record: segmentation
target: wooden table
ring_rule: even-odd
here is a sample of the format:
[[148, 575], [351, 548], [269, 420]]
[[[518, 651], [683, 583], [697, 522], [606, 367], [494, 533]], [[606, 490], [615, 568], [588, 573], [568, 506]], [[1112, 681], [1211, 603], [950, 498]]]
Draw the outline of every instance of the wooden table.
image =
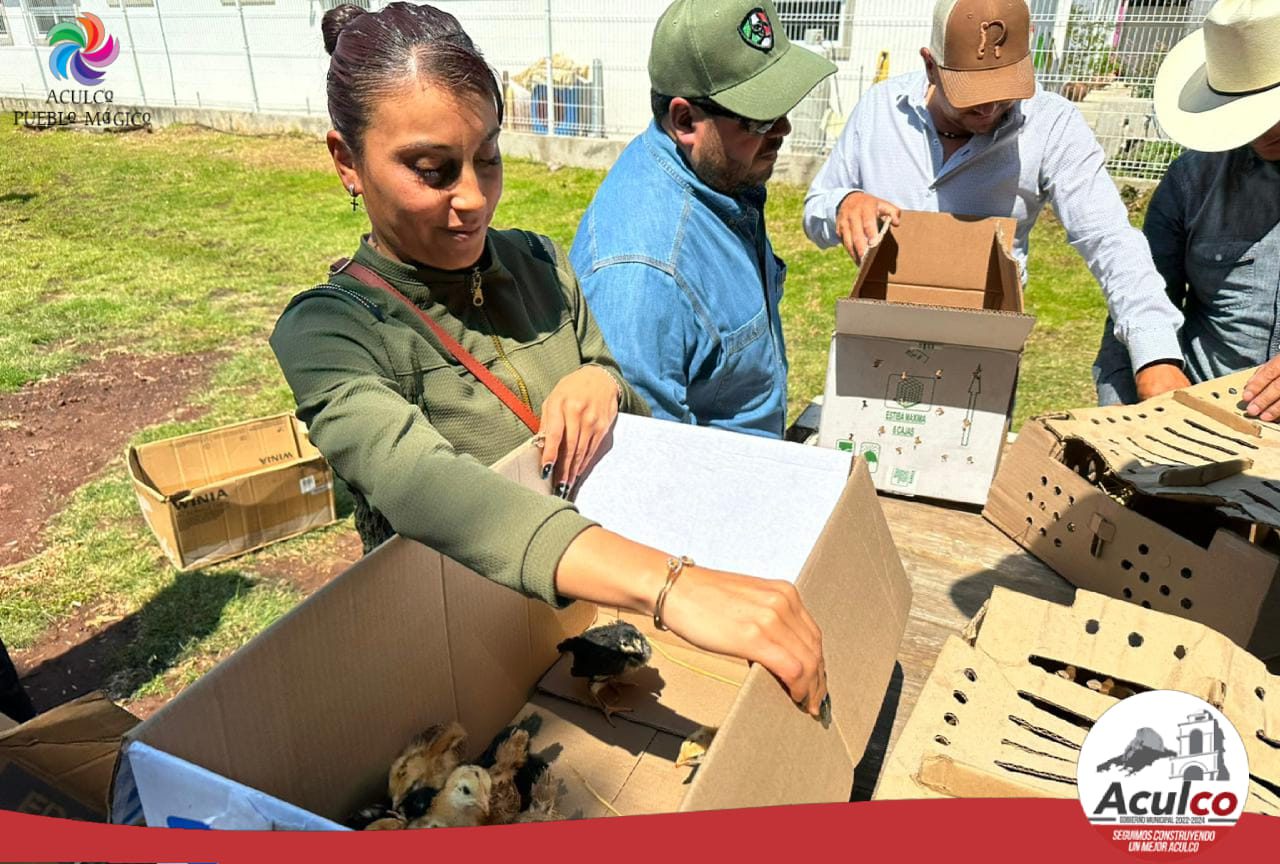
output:
[[988, 523], [975, 509], [880, 496], [880, 500], [913, 589], [913, 600], [894, 675], [864, 757], [855, 772], [853, 800], [868, 800], [873, 792], [885, 754], [900, 733], [947, 637], [960, 631], [985, 602], [997, 585], [1055, 602], [1071, 603], [1075, 588]]

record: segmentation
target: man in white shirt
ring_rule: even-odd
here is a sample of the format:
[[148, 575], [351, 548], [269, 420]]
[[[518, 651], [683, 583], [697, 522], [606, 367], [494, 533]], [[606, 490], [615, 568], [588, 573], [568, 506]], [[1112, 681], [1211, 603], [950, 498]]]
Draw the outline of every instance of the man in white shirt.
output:
[[1077, 109], [1068, 100], [1037, 88], [1029, 50], [1030, 16], [1024, 0], [940, 0], [935, 7], [932, 46], [921, 50], [925, 71], [898, 76], [870, 89], [857, 104], [834, 150], [808, 190], [804, 213], [804, 231], [820, 248], [840, 244], [859, 261], [883, 219], [896, 220], [901, 209], [1016, 218], [1015, 252], [1025, 280], [1029, 235], [1044, 205], [1051, 202], [1072, 243], [1102, 287], [1119, 340], [1127, 347], [1141, 398], [1188, 385], [1178, 335], [1183, 319], [1166, 294], [1142, 233], [1130, 225], [1126, 208], [1105, 168], [1105, 155]]

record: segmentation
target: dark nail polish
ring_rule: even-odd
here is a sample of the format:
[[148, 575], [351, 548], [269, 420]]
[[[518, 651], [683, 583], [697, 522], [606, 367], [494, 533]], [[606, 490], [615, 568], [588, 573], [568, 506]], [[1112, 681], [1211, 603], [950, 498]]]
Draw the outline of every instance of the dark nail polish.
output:
[[832, 710], [830, 694], [828, 693], [821, 702], [819, 708], [819, 719], [824, 728], [829, 728], [832, 721]]
[[541, 473], [541, 479], [547, 480], [550, 476], [554, 467], [554, 462], [548, 462], [543, 467]]
[[570, 489], [570, 484], [562, 482], [557, 487], [557, 495], [563, 499], [567, 499]]

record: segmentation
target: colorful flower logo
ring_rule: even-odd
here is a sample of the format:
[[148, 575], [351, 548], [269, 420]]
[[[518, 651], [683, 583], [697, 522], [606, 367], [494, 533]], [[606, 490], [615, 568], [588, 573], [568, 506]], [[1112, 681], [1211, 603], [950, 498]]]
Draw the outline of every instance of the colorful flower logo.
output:
[[118, 40], [113, 36], [107, 35], [102, 20], [90, 13], [81, 14], [75, 21], [66, 21], [56, 24], [48, 33], [49, 44], [54, 47], [49, 59], [50, 69], [56, 77], [63, 80], [73, 78], [83, 86], [92, 86], [101, 82], [106, 73], [101, 70], [116, 60], [120, 50]]

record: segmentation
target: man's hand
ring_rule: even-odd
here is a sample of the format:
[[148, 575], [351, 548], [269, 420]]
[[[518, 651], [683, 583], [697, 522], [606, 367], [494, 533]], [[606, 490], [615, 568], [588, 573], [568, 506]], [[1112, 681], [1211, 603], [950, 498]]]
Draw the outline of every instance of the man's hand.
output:
[[1243, 401], [1247, 404], [1246, 415], [1270, 422], [1280, 419], [1280, 356], [1273, 358], [1258, 369], [1246, 384], [1242, 395]]
[[1151, 364], [1145, 367], [1135, 375], [1135, 379], [1139, 400], [1145, 400], [1169, 391], [1189, 386], [1191, 383], [1177, 363], [1165, 361]]
[[897, 206], [863, 192], [855, 191], [846, 196], [837, 207], [836, 232], [848, 254], [860, 265], [867, 249], [879, 234], [879, 219], [888, 218], [894, 226], [898, 226], [901, 212]]

